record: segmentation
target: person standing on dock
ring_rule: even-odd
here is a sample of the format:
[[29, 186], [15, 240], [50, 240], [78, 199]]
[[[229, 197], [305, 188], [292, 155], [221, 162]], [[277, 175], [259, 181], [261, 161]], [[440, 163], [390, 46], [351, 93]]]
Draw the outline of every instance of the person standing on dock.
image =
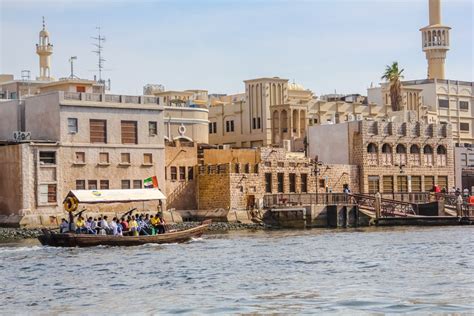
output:
[[457, 215], [458, 217], [462, 217], [462, 210], [463, 202], [463, 198], [461, 194], [458, 194], [456, 200], [456, 205]]

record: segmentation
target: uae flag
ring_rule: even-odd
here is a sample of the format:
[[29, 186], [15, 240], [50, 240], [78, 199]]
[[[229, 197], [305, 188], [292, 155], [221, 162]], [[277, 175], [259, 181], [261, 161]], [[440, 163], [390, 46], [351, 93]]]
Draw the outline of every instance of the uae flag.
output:
[[152, 176], [144, 180], [144, 187], [147, 188], [158, 188], [158, 181], [156, 176]]

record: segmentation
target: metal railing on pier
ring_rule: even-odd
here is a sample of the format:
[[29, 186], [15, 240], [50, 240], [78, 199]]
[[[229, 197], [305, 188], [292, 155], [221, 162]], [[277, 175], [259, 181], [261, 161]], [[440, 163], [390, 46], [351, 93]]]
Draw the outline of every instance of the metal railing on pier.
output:
[[286, 206], [309, 205], [342, 205], [350, 203], [349, 195], [344, 193], [279, 193], [277, 194], [269, 194], [265, 195], [263, 201], [266, 208]]

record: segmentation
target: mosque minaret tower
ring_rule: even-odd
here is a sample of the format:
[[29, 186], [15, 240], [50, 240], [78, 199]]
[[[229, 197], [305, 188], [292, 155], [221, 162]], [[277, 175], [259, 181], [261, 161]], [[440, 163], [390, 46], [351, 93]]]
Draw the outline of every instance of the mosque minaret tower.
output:
[[51, 81], [55, 79], [51, 77], [50, 69], [51, 71], [51, 56], [53, 52], [53, 46], [49, 40], [49, 34], [45, 26], [44, 16], [43, 19], [43, 27], [39, 34], [39, 42], [36, 46], [36, 52], [39, 56], [39, 64], [40, 68], [39, 77], [37, 77], [37, 80], [46, 81]]
[[428, 64], [428, 79], [445, 79], [445, 64], [446, 54], [449, 49], [450, 39], [449, 32], [451, 28], [447, 26], [442, 25], [441, 20], [441, 0], [429, 0], [429, 25], [421, 29], [422, 35], [422, 46], [424, 53], [425, 51]]

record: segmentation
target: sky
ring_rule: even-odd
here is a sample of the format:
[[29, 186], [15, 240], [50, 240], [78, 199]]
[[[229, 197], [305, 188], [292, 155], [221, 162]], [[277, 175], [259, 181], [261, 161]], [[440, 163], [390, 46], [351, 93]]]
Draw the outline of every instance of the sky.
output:
[[[278, 77], [297, 82], [318, 95], [332, 93], [359, 93], [365, 95], [367, 87], [378, 84], [385, 66], [397, 60], [404, 70], [406, 80], [426, 78], [427, 64], [421, 45], [420, 28], [428, 25], [428, 0], [188, 0], [162, 1], [140, 0], [60, 0], [0, 0], [0, 73], [10, 73], [19, 78], [22, 70], [31, 70], [32, 77], [38, 76], [38, 57], [34, 52], [44, 15], [54, 49], [51, 74], [56, 78], [69, 77], [70, 71], [69, 56], [77, 56], [74, 73], [82, 78], [92, 79], [97, 69], [97, 57], [92, 51], [98, 25], [107, 39], [104, 45], [105, 69], [103, 77], [111, 79], [111, 93], [141, 94], [143, 86], [148, 83], [163, 84], [168, 90], [205, 89], [212, 93], [234, 94], [244, 91], [243, 80], [261, 77]], [[453, 80], [474, 81], [474, 7], [473, 0], [443, 0], [442, 22], [451, 27], [451, 49], [448, 53], [446, 64], [446, 76]]]

